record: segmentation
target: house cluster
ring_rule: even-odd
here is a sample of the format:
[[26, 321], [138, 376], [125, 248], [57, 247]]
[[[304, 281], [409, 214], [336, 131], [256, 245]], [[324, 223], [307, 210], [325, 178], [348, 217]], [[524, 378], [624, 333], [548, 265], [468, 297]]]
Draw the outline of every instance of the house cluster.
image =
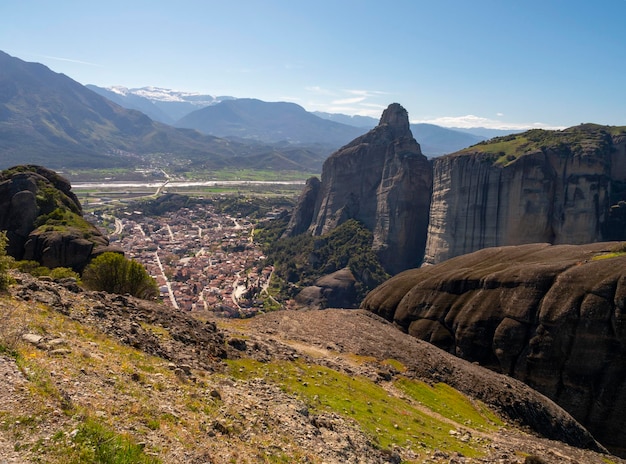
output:
[[112, 242], [117, 242], [129, 257], [142, 263], [158, 283], [164, 302], [183, 310], [208, 310], [230, 317], [247, 317], [263, 310], [265, 300], [269, 297], [267, 290], [272, 273], [272, 267], [264, 265], [264, 257], [260, 249], [252, 240], [253, 224], [246, 219], [216, 213], [209, 204], [166, 213], [158, 217], [147, 216], [138, 211], [121, 213], [115, 220], [117, 233], [110, 236]]

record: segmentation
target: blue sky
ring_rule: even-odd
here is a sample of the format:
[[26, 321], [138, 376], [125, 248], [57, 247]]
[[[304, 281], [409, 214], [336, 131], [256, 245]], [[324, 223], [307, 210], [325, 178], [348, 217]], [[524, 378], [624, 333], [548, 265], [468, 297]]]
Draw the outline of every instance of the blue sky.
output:
[[259, 98], [268, 101], [293, 101], [310, 110], [379, 116], [388, 103], [401, 102], [414, 122], [431, 122], [446, 126], [481, 126], [507, 128], [564, 127], [586, 122], [626, 126], [626, 0], [473, 0], [375, 0], [288, 0], [120, 1], [22, 0], [0, 2], [0, 50], [27, 61], [37, 61], [84, 84], [134, 87], [153, 86], [218, 95]]

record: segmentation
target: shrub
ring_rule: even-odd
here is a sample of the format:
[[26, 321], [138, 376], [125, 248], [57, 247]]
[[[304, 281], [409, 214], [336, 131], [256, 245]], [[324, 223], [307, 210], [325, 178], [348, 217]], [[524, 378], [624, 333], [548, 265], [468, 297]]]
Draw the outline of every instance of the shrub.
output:
[[50, 270], [49, 275], [52, 279], [57, 280], [68, 278], [73, 278], [79, 281], [80, 275], [74, 271], [70, 268], [64, 267], [58, 267]]
[[15, 262], [14, 267], [21, 272], [29, 274], [35, 277], [39, 277], [49, 275], [50, 269], [46, 267], [41, 265], [38, 261], [30, 260], [21, 260]]
[[21, 272], [30, 274], [35, 277], [48, 276], [55, 280], [58, 280], [66, 278], [73, 278], [77, 280], [80, 280], [80, 275], [70, 268], [64, 267], [50, 268], [43, 266], [38, 262], [33, 260], [21, 260], [15, 262], [12, 266]]
[[113, 429], [93, 419], [88, 418], [84, 423], [80, 425], [73, 440], [73, 446], [70, 452], [72, 456], [70, 461], [77, 463], [127, 464], [131, 463], [146, 464], [157, 464], [161, 462], [158, 458], [146, 455], [142, 447], [134, 442], [129, 436], [116, 433]]
[[106, 252], [94, 259], [83, 272], [82, 281], [86, 288], [98, 291], [105, 291], [111, 293], [124, 294], [128, 293], [134, 296], [145, 299], [150, 299], [158, 296], [158, 288], [154, 279], [150, 276], [142, 265], [136, 261], [127, 259], [121, 254], [110, 252]]

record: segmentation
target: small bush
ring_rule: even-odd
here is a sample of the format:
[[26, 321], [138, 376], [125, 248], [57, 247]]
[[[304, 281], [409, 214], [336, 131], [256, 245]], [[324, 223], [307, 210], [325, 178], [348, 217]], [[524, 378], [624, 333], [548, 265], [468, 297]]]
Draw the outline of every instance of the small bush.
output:
[[49, 275], [53, 280], [59, 280], [69, 278], [73, 278], [78, 280], [80, 279], [80, 275], [74, 271], [70, 268], [64, 267], [58, 267], [50, 270]]
[[29, 274], [36, 277], [46, 276], [50, 274], [50, 269], [42, 265], [38, 262], [33, 260], [21, 260], [15, 262], [14, 267], [21, 272]]
[[71, 461], [78, 463], [126, 464], [134, 463], [143, 464], [157, 464], [161, 462], [158, 458], [152, 457], [144, 454], [142, 447], [138, 445], [128, 436], [119, 434], [104, 425], [92, 419], [88, 419], [79, 428], [74, 440], [74, 447]]
[[90, 265], [84, 270], [82, 277], [83, 284], [89, 289], [111, 293], [124, 294], [128, 293], [136, 297], [147, 299], [155, 298], [158, 294], [158, 288], [154, 279], [150, 276], [142, 265], [136, 261], [127, 259], [121, 254], [110, 252], [106, 252], [94, 259]]
[[13, 267], [20, 271], [20, 272], [27, 273], [35, 277], [48, 276], [55, 280], [58, 280], [68, 278], [80, 279], [80, 275], [70, 268], [64, 267], [50, 268], [43, 266], [38, 262], [33, 260], [22, 260], [14, 263]]

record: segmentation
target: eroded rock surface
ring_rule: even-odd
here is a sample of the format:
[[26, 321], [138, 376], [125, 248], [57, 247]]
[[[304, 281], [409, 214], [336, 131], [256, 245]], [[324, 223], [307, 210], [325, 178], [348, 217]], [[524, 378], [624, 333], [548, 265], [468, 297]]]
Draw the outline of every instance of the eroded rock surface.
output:
[[529, 243], [578, 244], [624, 239], [626, 208], [624, 187], [626, 179], [626, 135], [612, 133], [607, 126], [583, 125], [560, 131], [532, 131], [496, 143], [479, 145], [454, 154], [435, 159], [433, 163], [433, 190], [425, 262], [433, 264], [487, 247], [525, 244]]
[[312, 177], [307, 180], [304, 188], [293, 211], [287, 228], [284, 234], [285, 237], [294, 236], [304, 233], [310, 227], [315, 209], [315, 205], [319, 194], [321, 184], [317, 177]]
[[314, 235], [325, 234], [350, 218], [359, 220], [374, 233], [374, 247], [387, 271], [392, 274], [426, 263], [433, 264], [487, 247], [517, 245], [530, 243], [579, 244], [626, 239], [626, 128], [585, 124], [560, 131], [533, 130], [479, 144], [456, 153], [434, 159], [431, 164], [423, 156], [410, 131], [406, 112], [399, 104], [392, 104], [384, 113], [378, 126], [331, 155], [324, 164], [321, 186], [307, 184], [286, 235], [295, 235], [307, 229]]
[[[410, 132], [407, 110], [395, 102], [385, 110], [378, 126], [331, 155], [323, 165], [320, 191], [316, 198], [313, 214], [307, 224], [308, 215], [301, 214], [290, 227], [294, 231], [306, 229], [315, 236], [325, 234], [349, 219], [355, 219], [363, 223], [374, 235], [373, 247], [388, 272], [395, 273], [420, 264], [424, 253], [432, 177], [431, 166]], [[307, 202], [312, 203], [311, 198], [302, 196]], [[299, 205], [295, 212], [305, 209]]]
[[297, 295], [296, 300], [298, 303], [310, 308], [321, 309], [332, 307], [353, 308], [358, 307], [356, 285], [356, 280], [353, 274], [349, 268], [344, 268], [331, 274], [323, 276], [317, 280], [313, 286], [306, 287]]
[[109, 241], [97, 228], [82, 218], [82, 208], [68, 181], [51, 170], [38, 166], [19, 166], [0, 172], [0, 230], [6, 230], [9, 241], [7, 250], [8, 254], [19, 260], [34, 260], [49, 268], [60, 267], [70, 267], [80, 272], [94, 255], [107, 251], [120, 251], [109, 247]]
[[613, 253], [622, 245], [611, 242], [578, 246], [538, 244], [486, 249], [438, 264], [404, 272], [392, 278], [370, 293], [361, 306], [392, 321], [408, 333], [468, 360], [520, 379], [552, 399], [578, 419], [604, 444], [624, 455], [626, 438], [626, 254]]

